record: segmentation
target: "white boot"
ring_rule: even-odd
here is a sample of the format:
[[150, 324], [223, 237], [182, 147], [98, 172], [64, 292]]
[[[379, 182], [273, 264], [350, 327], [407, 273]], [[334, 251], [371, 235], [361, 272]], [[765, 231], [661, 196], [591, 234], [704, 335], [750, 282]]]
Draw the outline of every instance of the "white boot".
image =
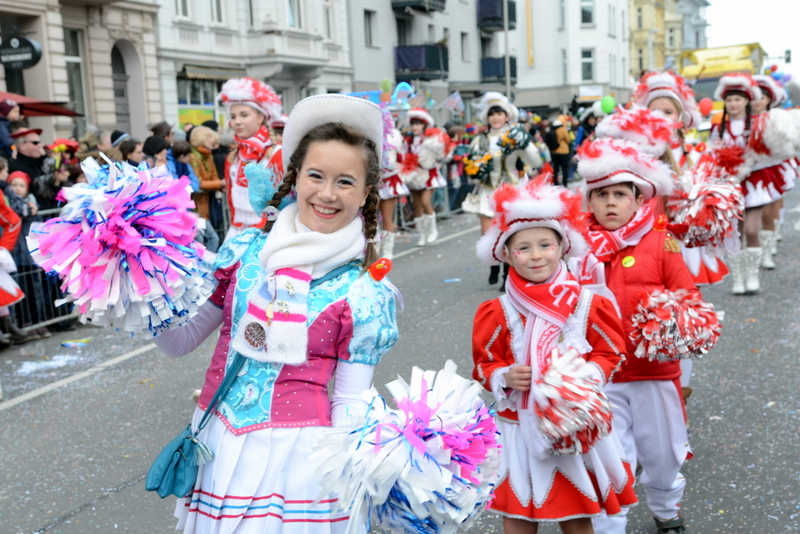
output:
[[436, 215], [432, 214], [433, 215], [427, 215], [428, 220], [427, 227], [427, 234], [426, 243], [431, 244], [435, 242], [438, 238], [438, 233]]
[[417, 243], [417, 247], [423, 247], [426, 243], [426, 237], [427, 233], [428, 221], [427, 216], [423, 214], [422, 216], [414, 219], [415, 223], [415, 227], [419, 234], [419, 239]]
[[759, 230], [759, 239], [762, 251], [762, 259], [759, 265], [765, 269], [774, 269], [776, 266], [773, 259], [775, 239], [775, 232], [767, 230]]
[[746, 252], [747, 261], [746, 263], [745, 288], [747, 293], [754, 293], [760, 290], [759, 276], [762, 254], [762, 247], [747, 247]]
[[381, 250], [381, 257], [391, 260], [393, 257], [393, 252], [395, 243], [396, 233], [383, 232], [386, 234], [381, 241], [382, 245]]
[[743, 295], [745, 292], [745, 274], [747, 258], [745, 251], [741, 251], [737, 256], [729, 257], [728, 265], [730, 269], [733, 281], [732, 294], [737, 295]]
[[781, 229], [782, 225], [781, 220], [774, 220], [774, 230], [775, 238], [773, 242], [772, 251], [773, 255], [777, 254], [777, 242], [782, 241]]

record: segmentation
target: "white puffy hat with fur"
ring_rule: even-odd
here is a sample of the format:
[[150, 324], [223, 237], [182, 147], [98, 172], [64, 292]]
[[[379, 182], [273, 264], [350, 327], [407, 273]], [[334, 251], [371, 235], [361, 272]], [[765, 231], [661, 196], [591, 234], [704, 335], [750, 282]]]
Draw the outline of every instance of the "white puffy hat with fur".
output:
[[744, 73], [733, 73], [721, 77], [714, 94], [715, 100], [724, 100], [727, 95], [731, 93], [742, 93], [751, 101], [757, 100], [761, 98], [761, 90], [750, 74]]
[[562, 237], [562, 254], [569, 257], [582, 258], [588, 251], [588, 246], [582, 233], [585, 217], [583, 212], [581, 195], [574, 191], [544, 183], [544, 177], [514, 185], [504, 183], [495, 191], [490, 201], [495, 213], [491, 227], [478, 241], [476, 245], [477, 256], [486, 264], [496, 265], [504, 262], [503, 249], [508, 239], [515, 233], [525, 229], [538, 227], [549, 228], [557, 232]]
[[766, 93], [770, 98], [770, 103], [772, 107], [781, 105], [785, 100], [787, 95], [784, 89], [772, 76], [764, 75], [753, 75], [753, 79], [762, 91], [762, 94]]
[[281, 98], [272, 87], [258, 80], [246, 77], [242, 78], [230, 79], [223, 84], [218, 98], [224, 103], [229, 115], [232, 105], [246, 105], [262, 113], [268, 120], [280, 117], [282, 112]]
[[435, 127], [435, 122], [431, 115], [423, 108], [418, 107], [410, 109], [407, 113], [407, 119], [409, 126], [412, 120], [418, 120], [426, 123], [426, 127]]
[[595, 132], [597, 138], [614, 138], [632, 142], [640, 146], [643, 151], [654, 157], [659, 157], [666, 152], [674, 135], [677, 125], [666, 118], [664, 114], [658, 111], [634, 105], [631, 109], [619, 111], [603, 119], [597, 126]]
[[638, 188], [646, 200], [656, 196], [669, 194], [673, 188], [672, 171], [668, 165], [644, 152], [639, 145], [626, 141], [609, 138], [603, 138], [582, 145], [578, 151], [578, 172], [583, 179], [582, 191], [587, 199], [591, 190], [617, 184], [631, 182]]
[[290, 114], [285, 126], [283, 135], [282, 156], [284, 169], [288, 169], [290, 159], [303, 138], [313, 129], [328, 123], [341, 123], [354, 129], [359, 132], [375, 144], [378, 157], [381, 162], [385, 144], [384, 137], [384, 132], [386, 120], [382, 109], [378, 105], [363, 99], [340, 94], [325, 94], [308, 97], [296, 104]]
[[514, 123], [518, 121], [518, 115], [517, 108], [510, 102], [506, 96], [498, 92], [491, 91], [484, 94], [479, 101], [478, 106], [480, 110], [479, 119], [483, 124], [487, 124], [489, 111], [493, 107], [499, 107], [505, 111], [509, 123]]
[[647, 108], [653, 100], [664, 97], [670, 98], [678, 104], [680, 108], [681, 117], [684, 127], [689, 128], [697, 127], [701, 121], [693, 89], [688, 85], [683, 77], [669, 72], [654, 72], [643, 77], [636, 89], [633, 98], [634, 103]]

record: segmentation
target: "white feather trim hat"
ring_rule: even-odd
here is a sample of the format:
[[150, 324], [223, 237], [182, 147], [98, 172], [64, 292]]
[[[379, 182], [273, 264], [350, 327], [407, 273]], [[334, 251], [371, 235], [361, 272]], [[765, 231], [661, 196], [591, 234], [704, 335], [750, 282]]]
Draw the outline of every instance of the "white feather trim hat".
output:
[[742, 93], [751, 101], [757, 100], [761, 98], [761, 90], [750, 74], [744, 73], [733, 73], [721, 77], [714, 94], [715, 100], [724, 100], [726, 96], [732, 92]]
[[426, 127], [435, 127], [435, 122], [431, 115], [423, 108], [411, 108], [407, 113], [407, 119], [409, 126], [412, 120], [419, 120], [426, 123]]
[[482, 123], [487, 124], [489, 110], [493, 107], [499, 107], [504, 110], [508, 118], [508, 123], [516, 123], [518, 120], [518, 115], [517, 108], [510, 102], [506, 96], [498, 92], [491, 91], [483, 94], [477, 106], [480, 110], [479, 119]]
[[670, 98], [677, 102], [680, 107], [681, 117], [684, 127], [689, 128], [697, 127], [701, 120], [698, 112], [693, 89], [688, 85], [683, 77], [669, 72], [654, 72], [643, 77], [636, 89], [633, 98], [634, 103], [643, 107], [648, 107], [653, 100], [664, 97]]
[[503, 248], [507, 240], [515, 233], [525, 229], [538, 227], [549, 228], [557, 232], [562, 237], [562, 254], [569, 257], [582, 258], [588, 251], [588, 246], [582, 233], [586, 216], [582, 209], [582, 198], [577, 192], [544, 183], [545, 176], [515, 185], [503, 184], [495, 191], [490, 201], [495, 213], [491, 227], [478, 241], [476, 245], [477, 256], [486, 264], [495, 265], [504, 262]]
[[761, 90], [763, 95], [765, 92], [770, 98], [771, 107], [775, 107], [781, 105], [785, 100], [787, 95], [783, 87], [774, 79], [770, 76], [766, 75], [754, 75], [752, 77]]
[[655, 196], [669, 194], [673, 188], [672, 171], [668, 165], [642, 151], [640, 146], [627, 141], [609, 138], [602, 138], [581, 146], [578, 151], [578, 172], [583, 179], [582, 191], [587, 200], [591, 190], [621, 183], [631, 182], [638, 188], [646, 200]]
[[349, 96], [341, 94], [325, 94], [308, 97], [296, 104], [292, 110], [286, 123], [283, 134], [282, 157], [284, 169], [288, 169], [290, 159], [302, 139], [313, 129], [328, 123], [334, 123], [339, 122], [353, 128], [375, 144], [378, 157], [382, 162], [385, 143], [384, 138], [384, 130], [385, 122], [383, 110], [377, 105], [364, 99]]
[[232, 105], [247, 105], [265, 115], [267, 120], [280, 117], [282, 112], [281, 98], [272, 87], [258, 80], [246, 77], [227, 80], [222, 86], [218, 98], [224, 103], [229, 115]]
[[664, 114], [659, 111], [633, 105], [632, 109], [619, 111], [603, 119], [597, 126], [595, 132], [597, 138], [612, 138], [625, 140], [639, 145], [643, 151], [652, 156], [657, 158], [666, 152], [674, 135], [677, 125], [666, 118]]

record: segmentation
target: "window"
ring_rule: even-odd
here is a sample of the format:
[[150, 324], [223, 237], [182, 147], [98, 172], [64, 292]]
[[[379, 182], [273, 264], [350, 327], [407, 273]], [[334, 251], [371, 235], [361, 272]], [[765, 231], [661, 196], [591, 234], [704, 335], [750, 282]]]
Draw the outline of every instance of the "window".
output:
[[622, 39], [624, 42], [627, 38], [626, 31], [626, 25], [625, 10], [621, 11], [621, 27], [620, 25], [621, 31]]
[[643, 8], [639, 7], [637, 9], [637, 26], [638, 30], [643, 28]]
[[302, 17], [301, 0], [287, 0], [287, 5], [288, 25], [293, 28], [302, 28], [303, 24]]
[[701, 32], [697, 31], [695, 33], [695, 48], [700, 48], [700, 33]]
[[616, 7], [611, 5], [608, 6], [608, 11], [609, 27], [608, 32], [609, 36], [614, 37], [616, 34], [616, 27], [615, 29], [616, 21]]
[[189, 18], [190, 15], [189, 10], [189, 0], [175, 0], [175, 8], [177, 17], [182, 18]]
[[220, 89], [223, 82], [219, 81], [209, 80], [191, 79], [184, 77], [177, 77], [177, 88], [178, 104], [185, 105], [212, 107], [216, 105], [216, 97]]
[[567, 86], [568, 82], [568, 71], [567, 54], [566, 49], [561, 49], [562, 76], [562, 84]]
[[326, 0], [324, 4], [324, 30], [326, 39], [330, 40], [334, 40], [334, 16], [330, 0]]
[[621, 71], [623, 76], [623, 79], [621, 85], [623, 86], [627, 85], [628, 74], [626, 70], [626, 58], [622, 57]]
[[85, 114], [84, 90], [83, 85], [81, 48], [81, 41], [82, 33], [78, 30], [64, 28], [65, 58], [69, 96], [69, 107], [78, 113]]
[[248, 0], [248, 19], [250, 27], [254, 27], [255, 23], [254, 0]]
[[462, 61], [466, 62], [470, 62], [469, 43], [469, 34], [466, 32], [461, 32], [461, 53]]
[[580, 0], [581, 18], [581, 25], [590, 25], [594, 24], [594, 0]]
[[449, 28], [444, 28], [443, 31], [443, 41], [445, 45], [445, 46], [449, 47], [450, 33], [450, 32]]
[[674, 48], [675, 46], [675, 32], [674, 28], [669, 28], [668, 31], [668, 47], [670, 48]]
[[644, 52], [641, 48], [637, 50], [637, 57], [638, 71], [641, 73], [644, 69]]
[[614, 54], [609, 54], [609, 63], [610, 67], [609, 76], [609, 81], [610, 85], [614, 85], [616, 81], [616, 68], [615, 59], [616, 59]]
[[491, 38], [481, 37], [481, 58], [487, 58], [491, 57]]
[[433, 24], [429, 24], [428, 27], [428, 40], [431, 44], [432, 43], [436, 42], [436, 36], [435, 25]]
[[374, 36], [376, 13], [375, 11], [365, 10], [364, 13], [364, 26], [365, 46], [375, 46]]
[[581, 51], [581, 78], [583, 82], [590, 82], [594, 80], [594, 49], [585, 49]]
[[212, 16], [212, 22], [219, 24], [224, 24], [223, 4], [223, 0], [211, 0]]
[[396, 18], [397, 40], [397, 46], [408, 46], [408, 20], [404, 18]]
[[560, 0], [559, 13], [559, 17], [560, 23], [559, 28], [564, 29], [566, 25], [566, 0]]

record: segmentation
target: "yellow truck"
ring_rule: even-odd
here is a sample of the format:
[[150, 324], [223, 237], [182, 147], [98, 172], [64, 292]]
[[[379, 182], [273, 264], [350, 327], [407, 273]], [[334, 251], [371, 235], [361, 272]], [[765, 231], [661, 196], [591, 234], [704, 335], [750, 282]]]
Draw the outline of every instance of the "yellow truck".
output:
[[[752, 75], [763, 72], [764, 63], [767, 59], [767, 55], [761, 45], [757, 43], [691, 50], [683, 52], [680, 57], [680, 73], [689, 83], [693, 85], [697, 102], [706, 97], [712, 98], [720, 77], [727, 73], [746, 72]], [[721, 103], [715, 103], [715, 107], [721, 107]]]

